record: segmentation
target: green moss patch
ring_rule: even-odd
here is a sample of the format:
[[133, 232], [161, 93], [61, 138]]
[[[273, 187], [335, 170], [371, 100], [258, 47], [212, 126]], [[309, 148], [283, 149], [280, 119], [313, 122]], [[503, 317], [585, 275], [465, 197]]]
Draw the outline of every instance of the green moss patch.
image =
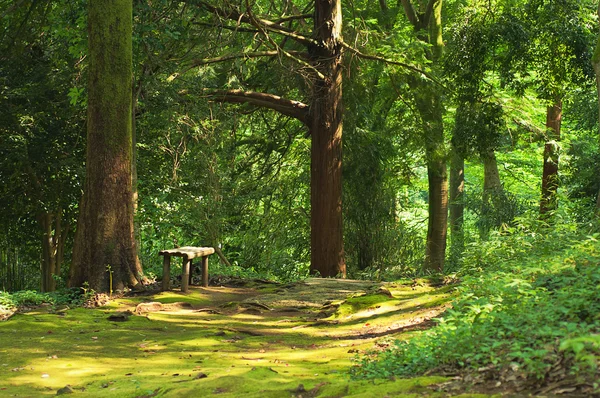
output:
[[[425, 293], [400, 286], [392, 288], [392, 296], [374, 293], [381, 286], [373, 283], [329, 280], [309, 280], [298, 284], [248, 288], [192, 287], [190, 293], [164, 292], [153, 296], [129, 297], [111, 301], [108, 306], [95, 309], [78, 308], [56, 313], [46, 308], [15, 315], [8, 321], [0, 323], [0, 395], [32, 397], [56, 394], [59, 389], [69, 385], [76, 395], [95, 397], [192, 397], [203, 396], [236, 397], [338, 397], [419, 396], [436, 393], [427, 386], [447, 380], [439, 377], [428, 377], [370, 382], [349, 380], [347, 373], [355, 355], [379, 346], [391, 338], [402, 338], [407, 332], [402, 325], [423, 321], [434, 307], [438, 312], [450, 297], [448, 292], [432, 289]], [[115, 321], [108, 318], [149, 301], [164, 304], [163, 310], [143, 314], [127, 313], [123, 321]]]

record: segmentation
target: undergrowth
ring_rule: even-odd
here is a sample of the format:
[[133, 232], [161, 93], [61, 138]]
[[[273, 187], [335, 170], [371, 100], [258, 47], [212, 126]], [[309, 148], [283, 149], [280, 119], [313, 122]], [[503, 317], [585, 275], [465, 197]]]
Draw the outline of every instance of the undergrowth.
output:
[[93, 290], [81, 288], [66, 288], [53, 292], [45, 293], [29, 290], [20, 291], [11, 293], [0, 291], [0, 310], [8, 311], [14, 309], [26, 307], [37, 306], [44, 304], [55, 306], [59, 306], [66, 305], [75, 307], [84, 305], [94, 294]]
[[506, 228], [491, 240], [469, 247], [464, 258], [466, 266], [461, 273], [462, 282], [457, 300], [435, 327], [409, 340], [397, 340], [391, 349], [381, 352], [372, 352], [358, 359], [351, 372], [355, 378], [385, 378], [395, 376], [411, 376], [433, 371], [467, 371], [486, 367], [498, 370], [509, 370], [524, 378], [545, 379], [558, 362], [570, 374], [584, 376], [597, 372], [600, 350], [600, 234], [584, 234], [572, 223], [557, 223], [550, 227], [531, 218], [519, 220], [515, 227]]

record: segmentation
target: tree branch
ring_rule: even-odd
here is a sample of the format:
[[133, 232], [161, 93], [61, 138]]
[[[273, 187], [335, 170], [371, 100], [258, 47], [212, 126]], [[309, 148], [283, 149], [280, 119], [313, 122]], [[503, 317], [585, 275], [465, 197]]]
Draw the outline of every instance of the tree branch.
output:
[[251, 24], [261, 31], [261, 32], [270, 43], [280, 52], [284, 55], [289, 58], [312, 71], [322, 80], [326, 80], [325, 76], [316, 68], [309, 63], [298, 58], [291, 54], [281, 47], [271, 38], [266, 30], [261, 24], [260, 20], [255, 17], [250, 11], [250, 8], [248, 4], [248, 10], [247, 14], [249, 18]]
[[401, 0], [402, 5], [404, 9], [406, 15], [409, 21], [413, 26], [416, 29], [420, 29], [420, 22], [421, 22], [413, 5], [412, 4], [411, 0]]
[[313, 18], [313, 14], [312, 13], [308, 13], [306, 14], [296, 15], [292, 15], [284, 17], [282, 17], [275, 21], [276, 24], [281, 24], [281, 23], [293, 20], [298, 20], [309, 19]]
[[306, 125], [309, 125], [309, 106], [299, 101], [289, 100], [273, 94], [238, 90], [220, 90], [204, 89], [204, 95], [215, 100], [220, 102], [239, 103], [246, 103], [257, 106], [274, 110], [284, 115], [295, 118]]
[[[306, 37], [293, 30], [279, 24], [262, 18], [259, 18], [253, 17], [264, 29], [290, 38], [304, 45], [316, 45], [318, 44], [316, 40]], [[241, 22], [249, 24], [252, 24], [252, 18], [245, 13], [240, 13], [239, 11], [232, 9], [227, 10], [219, 8], [203, 2], [199, 2], [198, 5], [215, 14], [223, 18], [235, 21], [239, 24]]]
[[[208, 64], [224, 62], [229, 61], [234, 59], [245, 58], [243, 59], [266, 57], [271, 57], [280, 55], [279, 51], [273, 50], [268, 51], [262, 51], [241, 53], [226, 55], [220, 57], [201, 59], [195, 59], [191, 61], [191, 64], [187, 65], [185, 69], [182, 73], [184, 73], [195, 67]], [[300, 51], [289, 51], [288, 53], [292, 54], [297, 57], [308, 57], [308, 54]]]
[[392, 60], [381, 57], [380, 56], [365, 54], [361, 52], [357, 49], [351, 46], [344, 42], [341, 42], [342, 46], [347, 49], [354, 54], [361, 58], [373, 60], [383, 62], [389, 64], [400, 66], [402, 67], [418, 73], [426, 77], [443, 88], [447, 89], [439, 80], [429, 73], [419, 68], [409, 64], [399, 61]]
[[424, 13], [421, 16], [420, 20], [422, 25], [421, 28], [424, 29], [429, 25], [429, 23], [434, 7], [435, 3], [441, 0], [429, 0]]

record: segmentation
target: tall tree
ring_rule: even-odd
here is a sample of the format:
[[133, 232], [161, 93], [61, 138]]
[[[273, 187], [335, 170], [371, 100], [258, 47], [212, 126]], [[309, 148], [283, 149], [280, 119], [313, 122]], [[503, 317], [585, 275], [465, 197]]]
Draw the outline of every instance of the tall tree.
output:
[[[597, 38], [594, 52], [592, 58], [592, 65], [594, 69], [598, 99], [599, 123], [600, 127], [600, 24], [598, 27], [598, 34]], [[600, 189], [597, 196], [596, 207], [596, 213], [600, 216]], [[597, 14], [600, 19], [600, 1], [597, 10]]]
[[[294, 15], [281, 18], [280, 22], [271, 21], [253, 14], [252, 9], [247, 7], [244, 13], [233, 7], [221, 9], [204, 2], [196, 4], [223, 19], [233, 20], [245, 26], [238, 32], [258, 34], [263, 37], [263, 44], [271, 50], [223, 56], [211, 59], [196, 59], [191, 64], [196, 66], [242, 58], [285, 57], [308, 71], [307, 81], [310, 100], [308, 104], [267, 93], [238, 90], [210, 90], [205, 93], [219, 102], [246, 103], [276, 111], [299, 120], [307, 126], [311, 139], [311, 259], [310, 271], [323, 277], [346, 276], [343, 245], [342, 200], [342, 131], [343, 121], [342, 92], [342, 57], [343, 49], [341, 0], [314, 0], [314, 15]], [[302, 26], [307, 26], [305, 20], [313, 18], [312, 35], [306, 35], [282, 24], [287, 21], [300, 21]], [[284, 44], [278, 44], [272, 36], [283, 36], [282, 43], [293, 42], [296, 48], [298, 44], [306, 48], [306, 52], [284, 48]]]
[[[445, 257], [448, 210], [448, 184], [444, 135], [442, 94], [440, 86], [433, 81], [415, 77], [410, 82], [417, 110], [421, 116], [427, 162], [429, 189], [429, 213], [424, 270], [438, 272], [443, 272]], [[444, 48], [442, 33], [442, 0], [431, 0], [418, 4], [418, 10], [410, 0], [401, 0], [407, 18], [412, 25], [419, 38], [429, 46], [426, 51], [426, 56], [435, 68], [441, 59]]]
[[[40, 259], [41, 281], [40, 286], [43, 291], [53, 291], [60, 276], [65, 251], [71, 250], [66, 243], [69, 234], [75, 198], [79, 196], [80, 189], [77, 175], [82, 173], [83, 158], [81, 148], [80, 130], [84, 121], [82, 109], [71, 101], [65, 93], [71, 89], [76, 70], [73, 66], [77, 61], [74, 43], [79, 36], [67, 31], [67, 26], [74, 27], [83, 9], [74, 1], [69, 8], [62, 2], [42, 2], [20, 1], [6, 7], [0, 5], [0, 19], [6, 28], [0, 35], [0, 76], [3, 104], [0, 119], [0, 171], [3, 187], [0, 191], [3, 213], [0, 218], [8, 225], [23, 225], [18, 220], [36, 221], [39, 234], [36, 259]], [[28, 236], [33, 233], [29, 224], [25, 232]], [[26, 244], [21, 237], [18, 242]], [[23, 259], [32, 263], [36, 260]]]
[[311, 62], [323, 77], [316, 80], [313, 89], [310, 130], [312, 142], [311, 147], [311, 272], [317, 272], [323, 276], [346, 275], [343, 246], [342, 207], [342, 119], [343, 115], [342, 98], [342, 23], [341, 0], [315, 0], [314, 35], [319, 45], [309, 49]]
[[139, 286], [142, 276], [142, 269], [136, 251], [133, 224], [132, 180], [131, 175], [132, 145], [132, 4], [131, 0], [88, 1], [88, 32], [89, 54], [86, 173], [86, 178], [75, 239], [69, 285], [80, 286], [87, 282], [91, 288], [100, 291]]
[[519, 16], [524, 29], [528, 30], [531, 39], [529, 44], [530, 66], [536, 73], [534, 80], [539, 98], [547, 101], [546, 122], [546, 140], [544, 148], [544, 160], [540, 206], [540, 213], [543, 215], [558, 207], [557, 192], [559, 185], [559, 158], [562, 111], [562, 102], [569, 89], [569, 85], [585, 83], [592, 75], [589, 59], [590, 37], [586, 27], [591, 4], [587, 1], [565, 0], [561, 2], [529, 0], [525, 4]]

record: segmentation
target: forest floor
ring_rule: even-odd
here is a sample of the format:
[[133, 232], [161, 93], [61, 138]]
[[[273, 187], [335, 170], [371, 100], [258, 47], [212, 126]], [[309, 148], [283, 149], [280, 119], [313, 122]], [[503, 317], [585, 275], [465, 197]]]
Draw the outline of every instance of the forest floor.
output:
[[424, 282], [392, 283], [328, 279], [311, 279], [291, 284], [279, 284], [256, 280], [244, 282], [238, 279], [216, 278], [207, 289], [193, 285], [185, 295], [177, 290], [114, 298], [98, 308], [64, 308], [42, 307], [25, 309], [0, 324], [0, 396], [34, 397], [67, 393], [93, 397], [190, 397], [207, 396], [230, 397], [404, 397], [489, 396], [473, 394], [465, 386], [448, 391], [452, 378], [439, 376], [371, 381], [352, 381], [347, 372], [358, 354], [387, 347], [396, 339], [404, 339], [432, 325], [434, 319], [449, 307], [454, 287], [450, 285], [434, 287]]

